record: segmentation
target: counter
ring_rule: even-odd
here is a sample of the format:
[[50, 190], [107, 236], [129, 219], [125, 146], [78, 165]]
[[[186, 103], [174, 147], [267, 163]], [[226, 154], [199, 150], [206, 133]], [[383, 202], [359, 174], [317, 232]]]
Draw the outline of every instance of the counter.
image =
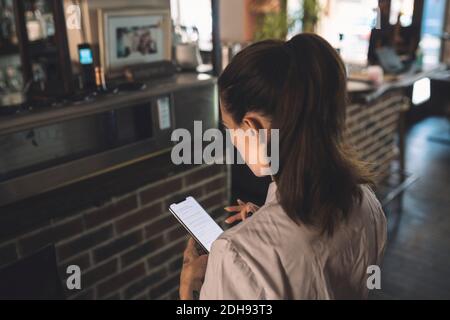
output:
[[85, 101], [80, 104], [70, 104], [59, 107], [45, 107], [29, 112], [0, 117], [0, 151], [2, 155], [0, 162], [0, 207], [9, 204], [120, 168], [153, 157], [170, 150], [172, 145], [171, 138], [172, 131], [178, 128], [183, 128], [193, 131], [193, 120], [202, 120], [204, 128], [218, 128], [218, 105], [216, 79], [207, 75], [187, 74], [179, 74], [170, 78], [147, 83], [147, 89], [131, 92], [122, 92], [97, 97], [92, 101]]

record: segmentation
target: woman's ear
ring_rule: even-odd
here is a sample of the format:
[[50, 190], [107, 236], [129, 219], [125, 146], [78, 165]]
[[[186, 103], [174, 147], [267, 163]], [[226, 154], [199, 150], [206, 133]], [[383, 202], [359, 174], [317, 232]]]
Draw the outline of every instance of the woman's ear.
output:
[[270, 121], [267, 120], [264, 116], [259, 113], [255, 112], [247, 112], [242, 121], [244, 130], [249, 130], [247, 129], [258, 131], [262, 129], [270, 129]]

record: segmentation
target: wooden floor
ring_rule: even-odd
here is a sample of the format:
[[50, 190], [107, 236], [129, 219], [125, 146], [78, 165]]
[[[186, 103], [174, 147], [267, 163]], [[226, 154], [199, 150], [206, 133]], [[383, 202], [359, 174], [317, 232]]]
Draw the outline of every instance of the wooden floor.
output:
[[389, 224], [389, 241], [382, 269], [382, 289], [371, 293], [371, 299], [450, 299], [450, 144], [434, 141], [450, 133], [450, 122], [442, 118], [429, 118], [413, 126], [408, 134], [407, 145], [406, 170], [420, 177], [406, 192], [403, 199], [403, 210], [400, 216], [394, 205], [386, 208]]

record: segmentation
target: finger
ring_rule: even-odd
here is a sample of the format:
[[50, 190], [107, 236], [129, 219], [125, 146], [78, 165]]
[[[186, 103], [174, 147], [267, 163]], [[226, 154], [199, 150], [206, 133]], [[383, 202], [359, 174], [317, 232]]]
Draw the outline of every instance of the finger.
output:
[[195, 240], [191, 237], [189, 237], [186, 245], [185, 252], [189, 252], [190, 251], [194, 248], [195, 244]]
[[207, 254], [205, 254], [198, 257], [198, 259], [199, 263], [203, 264], [207, 264], [208, 259], [209, 255]]
[[256, 206], [246, 205], [239, 213], [230, 217], [225, 220], [225, 222], [229, 224], [242, 220], [246, 220], [248, 217], [259, 209], [260, 208]]
[[249, 207], [249, 211], [253, 213], [254, 213], [259, 210], [259, 207], [253, 204], [250, 204]]
[[226, 211], [231, 212], [240, 212], [238, 211], [242, 210], [242, 206], [240, 205], [238, 206], [228, 206], [224, 208]]
[[241, 220], [241, 214], [239, 213], [237, 214], [236, 214], [227, 218], [225, 221], [226, 223], [230, 224], [235, 222]]
[[247, 208], [245, 208], [240, 212], [241, 218], [242, 220], [246, 220], [247, 218], [248, 212]]
[[227, 218], [225, 221], [227, 224], [235, 223], [234, 222], [241, 220], [241, 214], [239, 213], [237, 214], [236, 214]]
[[191, 236], [188, 240], [186, 248], [184, 252], [184, 258], [189, 261], [190, 260], [198, 256], [198, 253], [195, 247], [196, 243], [194, 239]]
[[239, 199], [237, 200], [240, 205], [245, 206], [247, 213], [247, 218], [250, 214], [254, 213], [259, 210], [259, 206], [256, 205], [250, 202], [248, 202], [246, 203]]

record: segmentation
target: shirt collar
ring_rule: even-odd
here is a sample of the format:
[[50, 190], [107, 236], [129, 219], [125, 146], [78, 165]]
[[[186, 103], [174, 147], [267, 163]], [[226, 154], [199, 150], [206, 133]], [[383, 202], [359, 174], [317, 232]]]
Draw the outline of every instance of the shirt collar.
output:
[[276, 197], [277, 189], [276, 182], [273, 182], [269, 185], [267, 194], [265, 204], [271, 203], [272, 202], [276, 202], [277, 200], [277, 195]]

